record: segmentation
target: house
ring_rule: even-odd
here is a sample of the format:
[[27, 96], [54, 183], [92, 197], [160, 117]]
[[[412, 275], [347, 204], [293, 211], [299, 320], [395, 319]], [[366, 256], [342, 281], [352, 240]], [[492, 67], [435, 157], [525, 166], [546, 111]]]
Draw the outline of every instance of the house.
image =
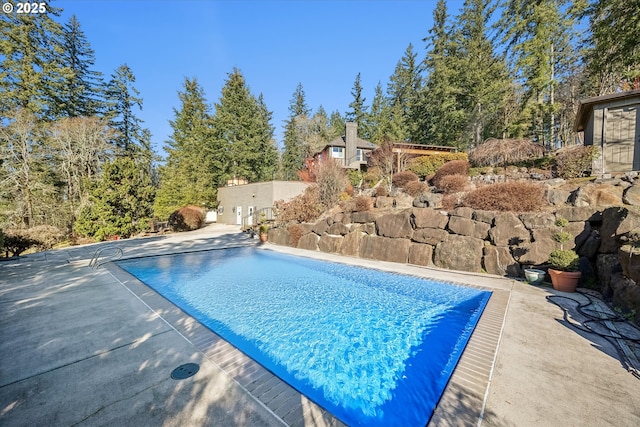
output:
[[640, 90], [634, 90], [590, 98], [580, 101], [574, 128], [575, 132], [584, 132], [584, 145], [594, 145], [600, 147], [600, 157], [594, 161], [593, 170], [594, 174], [616, 173], [640, 170], [640, 113]]
[[350, 169], [361, 169], [366, 166], [369, 153], [378, 146], [357, 136], [357, 123], [351, 122], [345, 123], [345, 135], [342, 136], [330, 142], [319, 152], [314, 155], [314, 161], [331, 158], [337, 161], [340, 166]]
[[280, 200], [288, 201], [305, 191], [309, 183], [294, 181], [269, 181], [235, 185], [230, 185], [218, 188], [217, 195], [218, 206], [217, 213], [217, 223], [242, 225], [243, 228], [256, 224], [262, 220], [273, 220], [272, 208], [275, 201]]

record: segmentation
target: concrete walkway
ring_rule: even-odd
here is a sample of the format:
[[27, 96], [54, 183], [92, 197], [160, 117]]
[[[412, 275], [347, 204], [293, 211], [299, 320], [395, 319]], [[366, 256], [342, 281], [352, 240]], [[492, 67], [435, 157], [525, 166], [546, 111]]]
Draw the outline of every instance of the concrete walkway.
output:
[[[28, 255], [16, 261], [0, 262], [0, 426], [42, 425], [53, 426], [89, 425], [182, 426], [214, 425], [227, 426], [267, 426], [284, 425], [277, 417], [118, 281], [105, 268], [91, 269], [86, 265], [98, 248], [114, 246], [123, 248], [126, 257], [255, 244], [248, 236], [237, 232], [237, 227], [214, 225], [196, 232], [83, 246]], [[473, 282], [477, 285], [507, 289], [511, 292], [481, 426], [640, 426], [640, 381], [625, 370], [612, 346], [605, 340], [590, 334], [578, 333], [564, 322], [561, 309], [544, 298], [555, 291], [487, 275], [474, 275], [397, 265], [398, 272], [414, 269], [448, 280]], [[201, 371], [190, 379], [177, 381], [170, 378], [172, 369], [187, 362], [199, 363]], [[476, 425], [467, 421], [450, 419], [447, 425]], [[324, 419], [305, 419], [305, 425], [323, 425]]]

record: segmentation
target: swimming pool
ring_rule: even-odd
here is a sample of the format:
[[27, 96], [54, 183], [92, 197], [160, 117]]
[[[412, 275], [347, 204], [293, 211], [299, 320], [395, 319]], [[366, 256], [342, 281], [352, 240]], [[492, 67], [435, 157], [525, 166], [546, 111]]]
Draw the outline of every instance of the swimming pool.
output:
[[349, 425], [426, 425], [489, 297], [490, 292], [402, 275], [247, 248], [237, 248], [121, 261], [118, 264], [321, 406]]

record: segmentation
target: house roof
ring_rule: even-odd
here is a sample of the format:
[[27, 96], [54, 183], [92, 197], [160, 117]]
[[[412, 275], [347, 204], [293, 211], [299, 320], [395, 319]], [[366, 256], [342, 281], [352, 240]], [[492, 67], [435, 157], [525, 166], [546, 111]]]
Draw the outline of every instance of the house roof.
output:
[[[323, 151], [328, 147], [346, 147], [346, 138], [344, 135], [335, 139], [327, 144], [323, 149]], [[356, 136], [356, 147], [363, 149], [374, 149], [378, 146], [370, 142], [362, 139]]]
[[619, 100], [636, 97], [640, 97], [640, 89], [638, 90], [634, 90], [609, 94], [585, 99], [580, 101], [573, 130], [578, 132], [583, 131], [589, 118], [591, 112], [594, 106], [616, 100]]

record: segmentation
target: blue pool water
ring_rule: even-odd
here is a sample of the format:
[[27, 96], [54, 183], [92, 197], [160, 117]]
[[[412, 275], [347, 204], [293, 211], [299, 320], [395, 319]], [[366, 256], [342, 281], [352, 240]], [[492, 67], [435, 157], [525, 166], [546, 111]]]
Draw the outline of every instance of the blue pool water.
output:
[[422, 426], [426, 425], [471, 334], [490, 296], [490, 292], [397, 274], [298, 257], [252, 248], [229, 249], [118, 261], [119, 265], [148, 285], [348, 425], [387, 426]]

